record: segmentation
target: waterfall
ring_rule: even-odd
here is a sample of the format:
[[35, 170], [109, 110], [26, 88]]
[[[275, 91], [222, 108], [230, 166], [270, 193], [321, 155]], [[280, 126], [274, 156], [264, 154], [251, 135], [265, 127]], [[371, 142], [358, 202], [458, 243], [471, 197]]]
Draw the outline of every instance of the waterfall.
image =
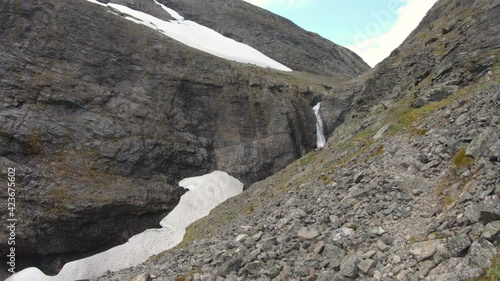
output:
[[316, 125], [317, 146], [317, 148], [322, 148], [325, 144], [326, 140], [325, 139], [323, 125], [323, 123], [319, 112], [320, 108], [320, 103], [319, 103], [313, 107], [314, 112], [317, 120]]

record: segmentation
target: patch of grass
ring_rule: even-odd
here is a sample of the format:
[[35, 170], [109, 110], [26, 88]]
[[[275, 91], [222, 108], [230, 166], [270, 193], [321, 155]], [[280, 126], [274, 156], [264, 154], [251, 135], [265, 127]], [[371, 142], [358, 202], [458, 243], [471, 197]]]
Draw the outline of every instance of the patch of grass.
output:
[[444, 194], [441, 201], [442, 205], [446, 207], [450, 206], [455, 202], [457, 198], [450, 193], [445, 193], [447, 194]]
[[377, 115], [385, 111], [386, 109], [387, 111], [387, 107], [385, 105], [381, 104], [377, 105], [373, 108], [372, 113], [372, 114]]
[[441, 239], [446, 238], [446, 236], [442, 234], [439, 230], [437, 230], [431, 233], [434, 235], [435, 239]]
[[465, 148], [461, 148], [454, 157], [452, 161], [455, 166], [461, 168], [465, 167], [469, 167], [472, 163], [472, 157], [466, 155], [466, 150]]
[[247, 208], [247, 213], [251, 213], [254, 212], [254, 208], [255, 208], [253, 203], [251, 203]]
[[441, 58], [444, 57], [447, 52], [447, 50], [445, 46], [441, 45], [435, 49], [435, 55], [436, 55]]
[[328, 180], [328, 176], [327, 176], [323, 174], [319, 176], [318, 179], [324, 182], [327, 182]]
[[196, 240], [212, 233], [212, 229], [209, 229], [202, 226], [199, 223], [195, 222], [189, 226], [186, 230], [186, 233], [184, 237], [182, 242], [177, 245], [174, 249], [182, 248], [190, 244]]
[[437, 186], [434, 192], [435, 195], [438, 199], [442, 207], [448, 208], [458, 201], [461, 195], [465, 190], [467, 183], [470, 179], [464, 178], [460, 178], [457, 174], [457, 170], [453, 169], [445, 175], [441, 181]]
[[391, 120], [391, 126], [386, 136], [394, 136], [402, 131], [406, 131], [413, 135], [421, 136], [426, 134], [428, 130], [419, 129], [415, 126], [430, 116], [435, 112], [444, 108], [459, 97], [463, 95], [458, 92], [440, 101], [430, 102], [419, 108], [413, 108], [412, 105], [415, 100], [415, 93], [411, 92], [402, 99], [393, 107], [388, 111], [388, 120]]
[[195, 241], [212, 234], [218, 229], [224, 227], [231, 221], [235, 219], [238, 214], [236, 210], [224, 210], [222, 205], [221, 207], [213, 209], [210, 215], [202, 219], [196, 221], [187, 227], [185, 235], [182, 242], [172, 249], [173, 250], [183, 248], [188, 245]]
[[384, 147], [385, 146], [381, 145], [375, 149], [370, 155], [370, 157], [375, 157], [382, 154], [384, 150]]
[[443, 198], [447, 196], [449, 192], [449, 188], [454, 181], [455, 183], [456, 176], [454, 173], [452, 174], [447, 174], [441, 181], [437, 186], [434, 192], [435, 196], [437, 197], [444, 196], [439, 199], [442, 205], [446, 206], [449, 201], [447, 198], [446, 200]]
[[370, 141], [376, 133], [376, 130], [375, 130], [370, 126], [365, 129], [357, 133], [356, 134], [353, 138], [353, 141], [357, 142], [361, 142], [364, 143]]
[[335, 164], [341, 167], [345, 166], [346, 164], [351, 162], [352, 161], [356, 162], [361, 159], [364, 154], [369, 150], [372, 144], [372, 142], [367, 140], [366, 144], [358, 145], [353, 148], [347, 155], [339, 159], [335, 162]]
[[190, 271], [185, 274], [181, 276], [176, 277], [175, 276], [174, 281], [184, 281], [189, 280], [187, 279], [193, 275], [193, 271]]
[[429, 130], [423, 129], [421, 129], [413, 127], [409, 127], [408, 130], [409, 133], [416, 136], [424, 136], [428, 131]]
[[35, 154], [40, 154], [43, 148], [43, 143], [42, 136], [39, 130], [35, 128], [30, 133], [30, 134], [25, 136], [25, 142], [28, 144], [30, 153]]
[[304, 165], [303, 166], [307, 165], [311, 163], [316, 159], [317, 155], [317, 151], [313, 151], [307, 154], [299, 160], [300, 165]]
[[426, 238], [422, 236], [412, 235], [411, 236], [409, 240], [409, 243], [412, 244], [425, 241], [426, 239]]
[[53, 190], [54, 196], [60, 201], [62, 201], [70, 199], [69, 191], [68, 193], [69, 187], [66, 185], [57, 185]]
[[454, 96], [452, 94], [451, 96], [440, 101], [435, 102], [431, 102], [419, 108], [407, 108], [404, 112], [400, 117], [398, 122], [406, 128], [407, 128], [419, 121], [431, 115], [435, 111], [443, 108], [453, 100]]
[[492, 266], [486, 270], [485, 271], [482, 276], [481, 276], [474, 281], [496, 281], [500, 280], [500, 257], [498, 257], [492, 260]]

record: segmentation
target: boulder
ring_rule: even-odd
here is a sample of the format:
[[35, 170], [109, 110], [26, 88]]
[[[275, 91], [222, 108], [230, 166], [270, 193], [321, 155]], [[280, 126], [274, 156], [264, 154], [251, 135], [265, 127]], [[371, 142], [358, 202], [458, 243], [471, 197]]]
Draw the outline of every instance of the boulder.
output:
[[481, 237], [486, 239], [493, 243], [497, 241], [499, 241], [500, 231], [500, 221], [494, 221], [492, 222], [491, 222], [486, 225], [482, 234]]
[[447, 241], [447, 245], [449, 250], [452, 255], [452, 256], [457, 257], [471, 245], [471, 242], [467, 234], [463, 233], [463, 234], [448, 239]]
[[415, 102], [411, 105], [418, 108], [421, 107], [430, 102], [439, 101], [455, 93], [459, 88], [458, 86], [454, 85], [453, 86], [447, 85], [435, 85], [434, 87], [428, 88], [418, 93]]
[[309, 229], [305, 227], [303, 228], [302, 228], [298, 231], [297, 236], [302, 239], [309, 240], [311, 240], [319, 236], [320, 235], [317, 229]]
[[498, 141], [499, 137], [497, 131], [490, 127], [488, 127], [480, 134], [467, 146], [465, 154], [471, 156], [475, 159], [479, 159], [481, 157], [486, 157], [487, 159], [494, 158], [498, 157], [495, 147], [495, 145]]
[[358, 270], [358, 265], [361, 261], [360, 257], [354, 256], [350, 256], [341, 264], [339, 273], [344, 276], [352, 278], [356, 277]]
[[493, 195], [495, 196], [489, 196], [484, 199], [479, 205], [480, 220], [485, 224], [489, 223], [493, 221], [497, 221], [500, 220], [500, 201], [498, 195]]
[[412, 244], [410, 248], [410, 253], [419, 261], [421, 261], [429, 258], [433, 256], [436, 251], [437, 246], [443, 242], [440, 240], [428, 240], [430, 241], [419, 242]]
[[369, 258], [364, 260], [357, 265], [360, 270], [364, 273], [367, 274], [373, 267], [375, 263], [375, 261]]
[[492, 259], [497, 256], [497, 250], [494, 245], [485, 239], [481, 238], [472, 243], [468, 255], [470, 258], [472, 265], [482, 268], [487, 268], [491, 267], [492, 263]]

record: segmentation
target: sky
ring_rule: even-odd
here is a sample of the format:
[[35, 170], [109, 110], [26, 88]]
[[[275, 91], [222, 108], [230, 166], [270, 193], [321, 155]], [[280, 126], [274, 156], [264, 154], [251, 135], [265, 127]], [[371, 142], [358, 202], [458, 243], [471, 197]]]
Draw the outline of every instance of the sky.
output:
[[389, 55], [391, 51], [398, 47], [417, 25], [437, 0], [302, 0], [243, 0], [266, 9], [289, 19], [306, 30], [317, 33], [333, 42], [348, 48], [358, 54], [372, 67]]

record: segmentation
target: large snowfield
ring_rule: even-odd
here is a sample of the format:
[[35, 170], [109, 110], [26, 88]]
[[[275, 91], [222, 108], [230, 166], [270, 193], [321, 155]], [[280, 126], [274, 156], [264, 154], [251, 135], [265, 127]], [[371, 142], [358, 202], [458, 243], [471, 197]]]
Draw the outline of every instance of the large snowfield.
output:
[[160, 223], [163, 228], [147, 230], [130, 238], [128, 242], [110, 249], [104, 252], [82, 259], [65, 264], [57, 276], [48, 276], [36, 268], [28, 268], [9, 277], [6, 281], [63, 281], [83, 279], [92, 279], [102, 275], [108, 270], [115, 271], [138, 265], [152, 256], [174, 247], [181, 242], [186, 231], [186, 227], [195, 221], [209, 214], [210, 210], [226, 200], [239, 194], [243, 191], [243, 185], [240, 181], [224, 172], [216, 171], [206, 175], [184, 179], [179, 185], [190, 190], [182, 196], [179, 203]]
[[283, 71], [292, 71], [291, 69], [280, 63], [268, 57], [252, 47], [224, 36], [217, 32], [209, 28], [192, 21], [186, 20], [175, 11], [155, 1], [158, 5], [172, 16], [176, 20], [165, 21], [140, 11], [135, 10], [125, 6], [113, 3], [103, 4], [93, 0], [86, 0], [92, 3], [107, 7], [113, 12], [118, 14], [125, 15], [125, 18], [136, 23], [144, 25], [156, 30], [169, 37], [191, 47], [222, 58], [243, 63], [253, 64], [262, 67], [267, 67]]

